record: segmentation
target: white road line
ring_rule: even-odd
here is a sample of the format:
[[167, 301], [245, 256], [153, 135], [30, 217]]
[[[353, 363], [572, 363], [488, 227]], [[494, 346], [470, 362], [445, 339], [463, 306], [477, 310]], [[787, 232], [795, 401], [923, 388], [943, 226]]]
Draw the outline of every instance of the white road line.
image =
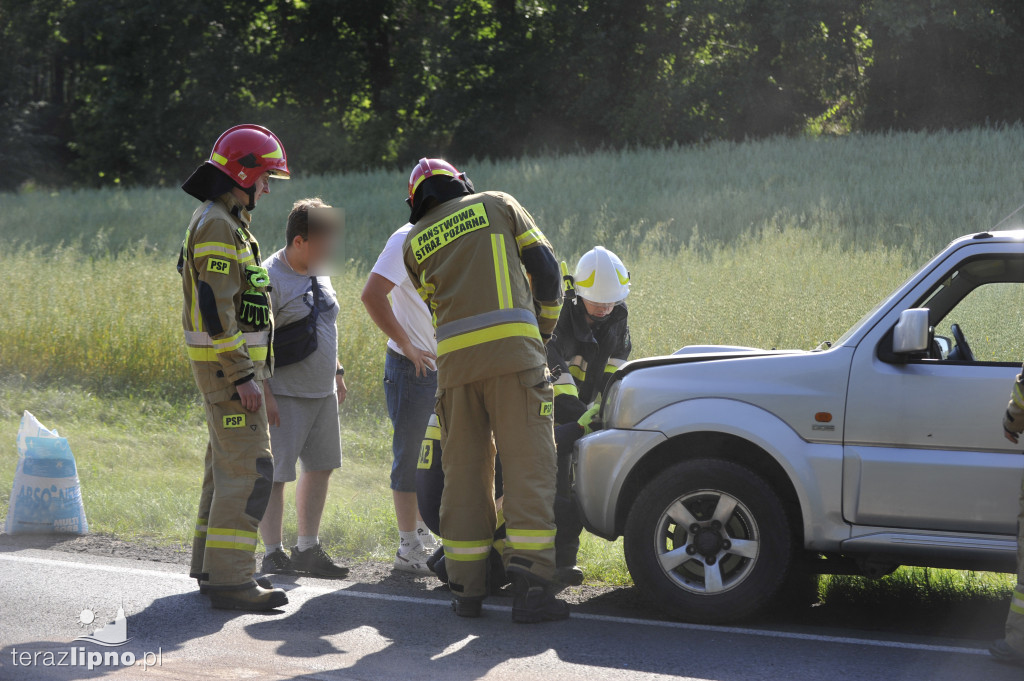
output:
[[[967, 647], [882, 640], [730, 626], [710, 625], [633, 618], [585, 613], [574, 613], [571, 619], [588, 620], [621, 625], [648, 626], [690, 631], [751, 636], [918, 651], [974, 655], [989, 655], [985, 649]], [[185, 574], [174, 572], [30, 557], [0, 553], [0, 561], [18, 562], [72, 569], [77, 569], [152, 577], [160, 577], [189, 582], [195, 581]], [[338, 579], [336, 587], [324, 587], [311, 585], [301, 585], [301, 593], [328, 594], [371, 600], [421, 605], [449, 607], [449, 601], [445, 599], [418, 597], [356, 591], [349, 589], [361, 583]], [[484, 610], [509, 613], [511, 607], [486, 604]]]

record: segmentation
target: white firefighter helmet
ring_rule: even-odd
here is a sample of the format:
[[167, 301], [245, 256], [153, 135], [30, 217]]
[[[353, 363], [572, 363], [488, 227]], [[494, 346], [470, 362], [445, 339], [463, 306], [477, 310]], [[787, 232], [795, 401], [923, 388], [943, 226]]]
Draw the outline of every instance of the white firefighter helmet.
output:
[[592, 302], [605, 304], [618, 303], [625, 299], [629, 293], [630, 281], [629, 272], [618, 256], [601, 246], [596, 246], [581, 257], [576, 267], [574, 278], [577, 295]]

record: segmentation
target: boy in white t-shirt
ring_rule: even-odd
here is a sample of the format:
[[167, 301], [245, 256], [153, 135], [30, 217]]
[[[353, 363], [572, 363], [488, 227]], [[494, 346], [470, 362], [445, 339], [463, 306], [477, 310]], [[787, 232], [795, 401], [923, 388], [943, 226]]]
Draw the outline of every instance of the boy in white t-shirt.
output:
[[419, 574], [431, 574], [426, 561], [437, 548], [437, 543], [418, 515], [416, 493], [416, 467], [421, 445], [430, 415], [433, 414], [437, 387], [436, 358], [437, 347], [431, 315], [408, 275], [403, 259], [404, 242], [412, 225], [406, 224], [390, 237], [374, 266], [362, 293], [362, 301], [373, 321], [388, 337], [384, 382], [388, 410], [393, 426], [393, 462], [391, 482], [399, 532], [399, 542], [394, 568]]

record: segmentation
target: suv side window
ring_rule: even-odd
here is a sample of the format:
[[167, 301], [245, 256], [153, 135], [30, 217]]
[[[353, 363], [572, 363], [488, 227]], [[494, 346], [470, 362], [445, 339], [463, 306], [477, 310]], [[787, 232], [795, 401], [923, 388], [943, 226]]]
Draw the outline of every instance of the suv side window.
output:
[[985, 283], [973, 289], [935, 325], [935, 336], [948, 339], [952, 359], [957, 359], [956, 344], [952, 330], [953, 324], [958, 324], [971, 349], [975, 362], [1018, 364], [1024, 359], [1024, 283], [1012, 282]]

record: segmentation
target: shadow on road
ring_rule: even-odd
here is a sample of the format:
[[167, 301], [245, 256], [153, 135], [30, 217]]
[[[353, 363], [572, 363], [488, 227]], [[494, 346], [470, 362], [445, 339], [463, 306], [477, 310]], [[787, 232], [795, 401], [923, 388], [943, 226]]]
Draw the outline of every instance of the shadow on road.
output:
[[[0, 678], [7, 679], [91, 679], [124, 672], [124, 667], [120, 663], [95, 665], [90, 670], [84, 659], [91, 653], [132, 653], [139, 665], [147, 652], [160, 652], [162, 661], [173, 657], [176, 651], [185, 650], [189, 642], [220, 632], [227, 622], [243, 613], [210, 609], [208, 600], [195, 590], [157, 598], [141, 611], [129, 614], [127, 635], [131, 638], [123, 646], [105, 647], [92, 643], [65, 641], [33, 641], [0, 648], [0, 670], [9, 670], [10, 674], [0, 673]], [[24, 665], [16, 660], [25, 652], [33, 653], [33, 665]], [[281, 610], [265, 613], [269, 617], [280, 617]], [[47, 652], [56, 663], [63, 660], [63, 664], [47, 663]], [[74, 657], [65, 653], [73, 648], [79, 648]]]

